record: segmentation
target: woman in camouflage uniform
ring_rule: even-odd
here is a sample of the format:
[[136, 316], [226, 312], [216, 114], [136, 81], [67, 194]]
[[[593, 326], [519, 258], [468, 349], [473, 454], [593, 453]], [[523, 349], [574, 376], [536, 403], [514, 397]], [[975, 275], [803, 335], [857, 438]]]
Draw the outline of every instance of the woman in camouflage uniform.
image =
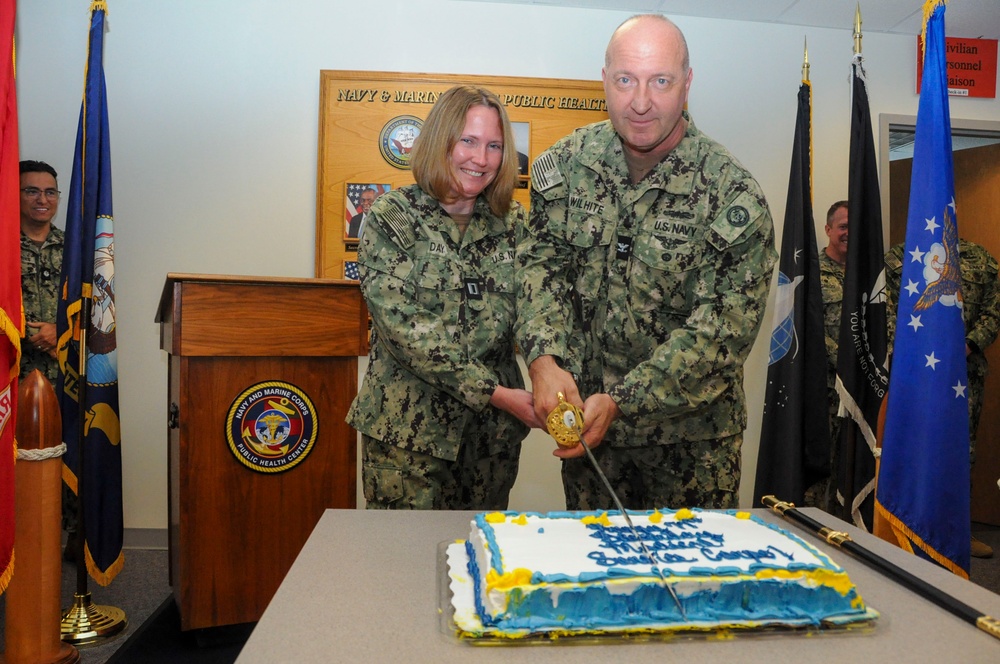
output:
[[515, 359], [514, 227], [524, 219], [524, 209], [512, 200], [518, 165], [510, 124], [500, 100], [486, 89], [458, 85], [443, 94], [431, 110], [410, 155], [415, 184], [384, 194], [373, 204], [359, 248], [358, 262], [362, 290], [374, 323], [367, 374], [347, 420], [363, 436], [363, 485], [368, 509], [505, 509], [516, 476], [520, 446], [529, 426], [539, 426]]

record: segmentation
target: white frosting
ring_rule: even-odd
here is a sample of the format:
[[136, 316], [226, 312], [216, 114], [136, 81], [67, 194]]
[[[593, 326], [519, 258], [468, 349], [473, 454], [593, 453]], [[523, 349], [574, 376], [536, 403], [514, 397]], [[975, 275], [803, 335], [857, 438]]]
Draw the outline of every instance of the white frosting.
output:
[[[784, 569], [795, 563], [812, 567], [836, 569], [825, 556], [788, 533], [764, 526], [756, 520], [737, 518], [730, 514], [718, 512], [698, 512], [694, 519], [677, 520], [672, 513], [664, 514], [657, 524], [646, 515], [629, 515], [665, 575], [688, 575], [693, 571], [722, 568], [748, 572], [762, 564]], [[611, 567], [645, 575], [656, 573], [645, 557], [622, 516], [607, 515], [612, 527], [587, 526], [578, 518], [549, 518], [539, 514], [527, 515], [524, 526], [510, 518], [501, 523], [490, 523], [495, 541], [500, 545], [503, 572], [524, 568], [546, 576], [562, 574], [575, 577], [587, 573], [607, 573]], [[484, 551], [487, 571], [493, 563], [488, 551]]]
[[[657, 572], [622, 515], [594, 513], [495, 513], [476, 517], [469, 539], [477, 600], [485, 620], [517, 629], [562, 625], [570, 629], [582, 626], [596, 628], [690, 621], [702, 624], [816, 623], [838, 613], [865, 614], [865, 609], [842, 569], [823, 554], [794, 535], [747, 513], [692, 510], [630, 514], [633, 524], [679, 601], [696, 612], [683, 616], [668, 597]], [[610, 610], [608, 602], [625, 602]], [[562, 597], [569, 597], [566, 607], [561, 606]]]

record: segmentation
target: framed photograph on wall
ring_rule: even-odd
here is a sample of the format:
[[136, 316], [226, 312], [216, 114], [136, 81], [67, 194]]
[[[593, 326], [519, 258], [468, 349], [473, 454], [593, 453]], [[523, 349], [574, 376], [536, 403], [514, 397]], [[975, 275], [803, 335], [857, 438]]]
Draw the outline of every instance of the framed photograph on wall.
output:
[[344, 227], [345, 231], [344, 238], [346, 242], [357, 242], [362, 232], [366, 214], [377, 197], [391, 190], [391, 184], [347, 183], [346, 187]]

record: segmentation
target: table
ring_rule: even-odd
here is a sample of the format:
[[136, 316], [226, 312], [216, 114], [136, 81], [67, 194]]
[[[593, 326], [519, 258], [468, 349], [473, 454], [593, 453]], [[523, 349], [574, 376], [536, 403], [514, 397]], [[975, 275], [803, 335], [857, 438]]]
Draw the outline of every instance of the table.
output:
[[[892, 581], [866, 565], [765, 509], [751, 510], [767, 522], [778, 523], [824, 551], [847, 570], [867, 603], [882, 613], [874, 629], [866, 633], [833, 633], [816, 636], [792, 633], [742, 636], [724, 641], [695, 638], [664, 642], [629, 642], [571, 647], [549, 644], [483, 648], [458, 640], [440, 630], [438, 609], [438, 544], [466, 537], [473, 512], [418, 512], [326, 510], [240, 653], [237, 664], [285, 662], [510, 662], [591, 662], [713, 662], [827, 664], [832, 661], [874, 661], [1000, 663], [1000, 642]], [[847, 532], [857, 542], [990, 616], [1000, 617], [1000, 596], [907, 553], [813, 507], [802, 511], [825, 524]]]

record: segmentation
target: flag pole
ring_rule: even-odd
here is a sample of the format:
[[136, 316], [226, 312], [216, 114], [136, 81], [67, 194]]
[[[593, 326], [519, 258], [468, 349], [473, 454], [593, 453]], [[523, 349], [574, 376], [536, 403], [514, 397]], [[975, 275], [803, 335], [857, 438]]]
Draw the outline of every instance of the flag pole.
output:
[[856, 6], [856, 12], [854, 24], [853, 38], [854, 40], [854, 55], [857, 56], [861, 55], [862, 51], [862, 40], [863, 36], [861, 30], [862, 22], [859, 2]]
[[[71, 332], [69, 344], [78, 339], [78, 375], [75, 387], [77, 420], [75, 424], [78, 534], [76, 555], [77, 573], [77, 587], [72, 606], [64, 613], [61, 623], [61, 639], [72, 644], [90, 644], [120, 635], [128, 624], [125, 612], [116, 607], [95, 605], [88, 590], [87, 525], [85, 518], [88, 492], [101, 488], [98, 484], [87, 480], [86, 459], [96, 451], [100, 460], [100, 450], [95, 448], [87, 452], [88, 416], [90, 412], [87, 371], [88, 334], [92, 321], [94, 279], [93, 272], [97, 242], [93, 225], [101, 213], [98, 187], [102, 181], [99, 163], [105, 151], [103, 128], [99, 122], [106, 117], [106, 101], [103, 85], [103, 38], [107, 8], [106, 0], [92, 0], [90, 7], [90, 24], [83, 96], [67, 219], [67, 230], [76, 229], [74, 233], [67, 233], [67, 250], [71, 235], [81, 251], [79, 256], [73, 255], [81, 263], [68, 269], [64, 258], [64, 300], [79, 296], [80, 309], [75, 324], [67, 319], [67, 326]], [[101, 140], [94, 142], [92, 151], [88, 154], [89, 129]], [[66, 412], [71, 412], [73, 405], [68, 400], [62, 405]], [[60, 315], [69, 318], [69, 312], [60, 307]], [[91, 552], [93, 569], [100, 569]], [[72, 399], [72, 390], [64, 389], [65, 395]], [[81, 278], [77, 283], [74, 278], [78, 272]], [[98, 118], [98, 125], [91, 121]]]
[[796, 509], [794, 504], [778, 500], [775, 496], [769, 495], [762, 498], [762, 503], [776, 514], [799, 525], [826, 542], [851, 554], [908, 589], [995, 638], [1000, 639], [1000, 621], [966, 604], [857, 543], [845, 532], [837, 531], [822, 524]]
[[62, 617], [60, 628], [61, 640], [66, 643], [82, 645], [92, 644], [104, 639], [111, 639], [121, 635], [128, 623], [126, 614], [122, 609], [112, 606], [94, 604], [88, 585], [85, 557], [86, 533], [85, 512], [86, 470], [86, 449], [85, 440], [87, 408], [86, 404], [87, 386], [87, 331], [92, 317], [92, 283], [82, 283], [80, 319], [78, 406], [79, 473], [77, 479], [77, 548], [75, 552], [77, 573], [77, 587], [72, 605]]
[[802, 68], [802, 80], [805, 84], [809, 82], [809, 72], [810, 66], [808, 58], [808, 51], [807, 38], [804, 37], [804, 56]]

